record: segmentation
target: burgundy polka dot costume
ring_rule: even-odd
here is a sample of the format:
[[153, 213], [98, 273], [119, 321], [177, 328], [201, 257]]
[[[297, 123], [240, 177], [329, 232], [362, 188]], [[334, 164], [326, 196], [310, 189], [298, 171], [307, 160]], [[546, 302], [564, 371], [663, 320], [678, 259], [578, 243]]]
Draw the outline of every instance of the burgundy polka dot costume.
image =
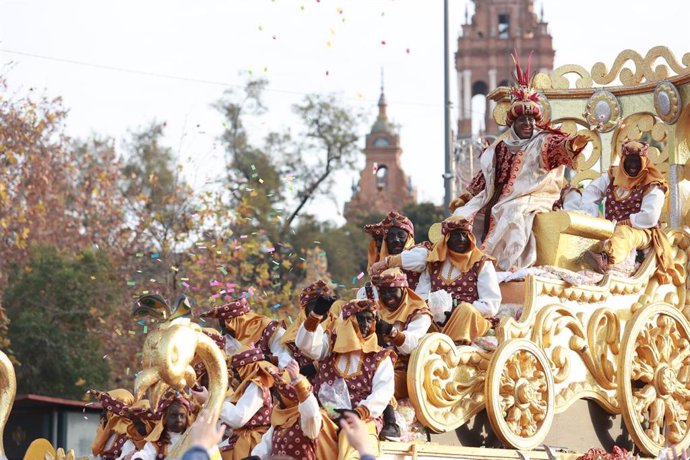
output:
[[309, 460], [316, 460], [316, 440], [309, 439], [302, 431], [299, 423], [296, 423], [288, 427], [274, 427], [272, 442], [272, 455], [290, 456], [294, 458]]
[[[267, 431], [271, 424], [271, 415], [273, 408], [273, 404], [270, 391], [270, 387], [266, 387], [258, 383], [249, 375], [243, 385], [243, 389], [238, 389], [239, 393], [234, 394], [231, 401], [235, 403], [242, 397], [246, 388], [245, 383], [253, 382], [262, 390], [263, 403], [260, 409], [240, 428], [235, 429], [232, 437], [228, 438], [228, 444], [221, 449], [222, 453], [233, 449], [242, 432], [252, 431], [262, 427], [266, 428], [263, 432]], [[249, 364], [256, 363], [263, 361], [264, 357], [263, 353], [260, 349], [252, 347], [237, 353], [231, 359], [230, 368], [239, 369]]]
[[270, 342], [279, 326], [279, 322], [274, 320], [267, 325], [263, 331], [260, 339], [256, 345], [265, 355], [271, 355], [272, 353], [270, 349]]
[[[620, 200], [616, 200], [614, 181], [610, 174], [610, 181], [605, 193], [605, 218], [609, 220], [614, 220], [619, 221], [629, 219], [631, 214], [635, 214], [640, 212], [643, 199], [647, 191], [653, 184], [646, 186], [633, 188], [630, 194]], [[658, 222], [655, 228], [658, 227]]]
[[228, 441], [228, 445], [222, 448], [222, 452], [228, 451], [233, 449], [238, 438], [237, 432], [245, 430], [253, 430], [259, 427], [270, 427], [271, 423], [271, 415], [273, 408], [272, 398], [268, 389], [262, 388], [263, 396], [263, 405], [247, 423], [241, 428], [234, 430], [235, 432], [232, 437]]
[[429, 271], [431, 282], [431, 291], [445, 290], [450, 293], [453, 298], [455, 304], [462, 302], [472, 303], [479, 298], [477, 285], [479, 273], [484, 263], [489, 258], [483, 257], [473, 265], [470, 270], [462, 274], [450, 284], [446, 284], [446, 282], [443, 278], [442, 272], [443, 262], [441, 261], [429, 263]]
[[[301, 428], [299, 417], [292, 425], [286, 426], [273, 426], [272, 447], [272, 455], [290, 456], [297, 459], [316, 460], [316, 453], [317, 439], [311, 439], [304, 434]], [[281, 398], [289, 404], [297, 405], [299, 401], [297, 393], [293, 385], [283, 381], [278, 377], [276, 379], [275, 388], [280, 394]]]
[[[352, 406], [354, 408], [371, 394], [373, 377], [380, 364], [385, 358], [390, 357], [395, 361], [395, 353], [391, 350], [385, 349], [377, 352], [363, 353], [360, 359], [359, 365], [359, 369], [350, 376], [344, 376], [337, 367], [337, 360], [340, 355], [336, 353], [332, 353], [325, 359], [320, 364], [314, 387], [314, 393], [318, 395], [320, 387], [325, 383], [332, 385], [337, 378], [344, 378], [348, 388]], [[334, 332], [330, 343], [334, 344], [337, 336]]]
[[115, 460], [121, 455], [122, 449], [129, 437], [125, 434], [118, 434], [113, 444], [110, 448], [106, 449], [99, 455], [102, 460]]
[[157, 452], [156, 459], [159, 460], [165, 460], [167, 456], [167, 452], [168, 444], [160, 441], [156, 441], [153, 443], [155, 447]]
[[[313, 362], [313, 360], [304, 355], [295, 344], [294, 342], [289, 342], [285, 344], [290, 351], [294, 359], [296, 360], [300, 367], [309, 364]], [[309, 382], [312, 383], [314, 382]]]

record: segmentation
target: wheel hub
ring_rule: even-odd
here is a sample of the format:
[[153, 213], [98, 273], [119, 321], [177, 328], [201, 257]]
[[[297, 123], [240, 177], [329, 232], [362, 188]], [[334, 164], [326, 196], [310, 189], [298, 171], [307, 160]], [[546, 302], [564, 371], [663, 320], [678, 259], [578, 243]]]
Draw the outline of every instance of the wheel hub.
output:
[[659, 367], [656, 372], [655, 379], [655, 386], [657, 391], [660, 396], [667, 396], [672, 393], [675, 385], [675, 373], [668, 365], [664, 364]]
[[516, 384], [515, 389], [515, 398], [519, 406], [522, 408], [529, 406], [530, 402], [536, 400], [536, 392], [533, 385], [527, 380], [521, 377]]

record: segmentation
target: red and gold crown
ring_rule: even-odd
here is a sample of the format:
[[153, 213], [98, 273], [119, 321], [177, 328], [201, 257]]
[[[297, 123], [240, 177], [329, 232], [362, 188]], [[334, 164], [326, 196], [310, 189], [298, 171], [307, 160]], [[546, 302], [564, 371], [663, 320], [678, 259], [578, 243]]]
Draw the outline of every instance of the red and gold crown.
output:
[[648, 151], [649, 146], [646, 142], [631, 140], [625, 140], [622, 144], [621, 155], [624, 156], [631, 155], [648, 156]]
[[472, 221], [458, 216], [452, 216], [441, 223], [441, 231], [443, 235], [448, 234], [454, 230], [461, 230], [470, 233], [472, 232]]
[[157, 407], [155, 411], [155, 417], [159, 419], [165, 416], [165, 412], [169, 409], [168, 408], [174, 404], [179, 404], [186, 408], [188, 412], [191, 412], [192, 406], [191, 400], [187, 398], [184, 394], [172, 389], [166, 392], [159, 402]]
[[511, 55], [515, 64], [515, 75], [516, 85], [511, 89], [510, 98], [510, 107], [506, 116], [506, 125], [510, 128], [516, 119], [523, 115], [532, 115], [537, 123], [542, 122], [542, 115], [541, 98], [540, 94], [533, 89], [531, 79], [531, 59], [532, 53], [530, 53], [526, 70], [523, 70], [520, 66], [517, 51], [516, 49]]
[[378, 236], [382, 236], [384, 232], [382, 222], [377, 222], [379, 223], [372, 224], [368, 224], [364, 225], [364, 232], [369, 234], [373, 237]]

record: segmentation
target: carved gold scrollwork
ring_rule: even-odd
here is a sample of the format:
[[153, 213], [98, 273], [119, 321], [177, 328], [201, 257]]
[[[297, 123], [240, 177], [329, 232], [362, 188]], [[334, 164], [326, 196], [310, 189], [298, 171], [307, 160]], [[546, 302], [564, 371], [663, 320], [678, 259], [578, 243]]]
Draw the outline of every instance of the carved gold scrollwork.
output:
[[[610, 359], [610, 355], [616, 356], [619, 352], [620, 321], [614, 313], [604, 308], [599, 309], [594, 312], [589, 322], [586, 330], [580, 318], [568, 307], [561, 305], [551, 305], [541, 309], [535, 319], [535, 324], [532, 334], [532, 341], [543, 350], [549, 349], [552, 345], [555, 337], [567, 328], [572, 334], [568, 343], [569, 348], [579, 355], [592, 375], [600, 386], [606, 390], [616, 389], [616, 363]], [[550, 356], [555, 383], [562, 383], [568, 378], [570, 367], [568, 351], [564, 346], [554, 346]]]
[[436, 432], [444, 432], [452, 430], [464, 424], [473, 416], [484, 408], [485, 401], [484, 390], [484, 382], [491, 354], [468, 347], [457, 347], [447, 335], [439, 333], [433, 333], [425, 336], [412, 354], [408, 367], [408, 389], [411, 401], [416, 410], [417, 417], [426, 426]]
[[531, 449], [542, 443], [551, 425], [555, 411], [554, 402], [554, 384], [549, 361], [543, 351], [533, 343], [525, 339], [515, 339], [501, 345], [494, 354], [486, 381], [487, 411], [492, 426], [497, 436], [508, 446], [519, 449]]
[[[658, 46], [650, 49], [644, 57], [637, 52], [629, 49], [624, 50], [616, 57], [610, 71], [604, 62], [595, 63], [589, 72], [583, 66], [572, 64], [564, 65], [557, 68], [549, 75], [538, 74], [535, 78], [538, 82], [540, 89], [571, 89], [570, 81], [565, 77], [570, 74], [579, 76], [575, 81], [575, 88], [588, 88], [593, 87], [595, 83], [599, 85], [609, 85], [617, 79], [625, 86], [637, 85], [644, 82], [652, 82], [664, 80], [670, 76], [673, 70], [677, 75], [686, 72], [690, 69], [690, 53], [684, 54], [680, 63], [668, 48], [663, 46]], [[655, 65], [656, 60], [662, 58], [667, 64]], [[632, 63], [633, 69], [623, 68], [627, 63]]]
[[589, 351], [591, 355], [593, 368], [592, 373], [601, 387], [605, 389], [616, 389], [617, 385], [616, 378], [617, 366], [617, 362], [610, 358], [619, 356], [620, 350], [620, 320], [612, 311], [605, 308], [600, 308], [593, 313], [588, 323], [587, 332]]
[[[671, 247], [675, 269], [685, 278], [685, 282], [679, 286], [668, 285], [660, 285], [659, 281], [656, 277], [652, 277], [647, 285], [645, 295], [640, 298], [640, 306], [643, 306], [654, 301], [662, 301], [683, 308], [690, 299], [688, 299], [687, 292], [690, 287], [687, 277], [687, 271], [690, 249], [690, 234], [681, 229], [671, 229], [667, 234]], [[637, 307], [632, 310], [637, 312]]]
[[673, 445], [683, 450], [690, 444], [690, 433], [687, 426], [688, 410], [690, 406], [690, 325], [681, 312], [669, 304], [655, 303], [639, 310], [633, 317], [628, 325], [623, 340], [619, 381], [621, 403], [625, 424], [638, 447], [654, 457], [666, 445]]
[[587, 157], [584, 153], [577, 158], [577, 172], [570, 182], [572, 186], [578, 186], [582, 181], [587, 180], [596, 179], [601, 173], [595, 166], [600, 162], [602, 151], [602, 146], [601, 137], [599, 133], [593, 130], [587, 129], [576, 120], [569, 119], [555, 121], [561, 123], [560, 129], [571, 135], [578, 134], [587, 136], [593, 148]]
[[[621, 52], [616, 58], [611, 69], [608, 70], [605, 63], [599, 62], [592, 67], [591, 76], [595, 83], [603, 85], [608, 85], [618, 77], [624, 86], [630, 86], [639, 84], [645, 80], [649, 82], [665, 80], [670, 74], [668, 65], [677, 74], [687, 71], [690, 66], [690, 53], [686, 53], [682, 59], [682, 65], [678, 62], [673, 54], [667, 47], [659, 46], [650, 49], [644, 57], [634, 50], [627, 49]], [[654, 62], [661, 57], [667, 62], [668, 66], [663, 64], [653, 67]], [[623, 67], [629, 60], [634, 64], [634, 71]]]
[[551, 73], [551, 86], [555, 89], [568, 89], [570, 85], [569, 80], [564, 76], [568, 74], [574, 74], [580, 76], [575, 82], [575, 88], [587, 88], [592, 87], [593, 83], [592, 79], [588, 71], [582, 66], [573, 64], [569, 64], [558, 67]]

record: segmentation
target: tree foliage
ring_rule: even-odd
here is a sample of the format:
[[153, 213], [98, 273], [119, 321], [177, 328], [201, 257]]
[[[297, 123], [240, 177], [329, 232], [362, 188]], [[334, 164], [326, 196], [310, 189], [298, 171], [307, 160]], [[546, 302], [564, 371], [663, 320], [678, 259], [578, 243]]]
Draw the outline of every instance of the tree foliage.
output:
[[0, 290], [6, 282], [1, 275], [8, 272], [9, 264], [22, 264], [29, 259], [31, 243], [39, 242], [74, 251], [99, 244], [117, 251], [122, 249], [123, 233], [127, 231], [122, 225], [122, 208], [117, 186], [119, 175], [114, 151], [109, 144], [99, 143], [74, 148], [63, 132], [65, 112], [59, 99], [50, 100], [44, 97], [15, 99], [8, 98], [6, 84], [0, 80], [0, 195]]
[[304, 206], [319, 193], [328, 193], [332, 184], [334, 171], [353, 168], [354, 164], [358, 138], [357, 130], [357, 118], [350, 109], [340, 106], [340, 102], [332, 95], [307, 95], [302, 103], [292, 107], [305, 127], [298, 137], [300, 141], [292, 151], [288, 150], [285, 159], [285, 167], [295, 180], [297, 204], [284, 221], [284, 229], [289, 228]]
[[[240, 296], [247, 296], [254, 310], [276, 318], [294, 317], [298, 287], [318, 276], [336, 280], [340, 296], [349, 297], [364, 280], [368, 237], [360, 228], [365, 222], [352, 222], [340, 227], [321, 222], [306, 212], [308, 202], [331, 193], [335, 171], [351, 168], [357, 152], [359, 114], [332, 95], [309, 95], [293, 107], [297, 122], [289, 129], [255, 133], [250, 128], [268, 110], [261, 98], [268, 82], [251, 79], [243, 90], [226, 92], [216, 105], [226, 126], [221, 139], [226, 152], [226, 174], [216, 189], [198, 193], [186, 183], [175, 154], [164, 142], [165, 124], [154, 122], [130, 133], [118, 151], [115, 140], [98, 137], [75, 141], [64, 135], [66, 111], [59, 100], [33, 96], [19, 98], [8, 95], [3, 80], [0, 81], [0, 285], [0, 291], [9, 321], [0, 306], [0, 343], [5, 351], [16, 352], [20, 390], [66, 397], [79, 397], [87, 385], [107, 389], [109, 385], [131, 387], [147, 325], [130, 318], [131, 301], [144, 293], [158, 293], [169, 299], [183, 293], [191, 298], [197, 314]], [[436, 216], [432, 205], [405, 209], [423, 235]], [[370, 216], [373, 222], [384, 216]]]
[[444, 213], [441, 207], [429, 202], [422, 202], [424, 203], [409, 204], [403, 208], [403, 214], [409, 218], [413, 223], [415, 227], [415, 238], [416, 242], [428, 241], [429, 228], [435, 223], [440, 222], [445, 218]]
[[99, 334], [106, 322], [101, 316], [113, 314], [121, 303], [122, 292], [117, 275], [108, 257], [103, 251], [87, 250], [75, 256], [59, 253], [55, 248], [48, 246], [32, 247], [31, 255], [25, 266], [14, 270], [3, 296], [3, 301], [11, 321], [9, 333], [15, 354], [21, 365], [16, 368], [19, 391], [80, 399], [85, 389], [90, 387], [107, 388], [110, 382], [110, 365], [104, 357]]

